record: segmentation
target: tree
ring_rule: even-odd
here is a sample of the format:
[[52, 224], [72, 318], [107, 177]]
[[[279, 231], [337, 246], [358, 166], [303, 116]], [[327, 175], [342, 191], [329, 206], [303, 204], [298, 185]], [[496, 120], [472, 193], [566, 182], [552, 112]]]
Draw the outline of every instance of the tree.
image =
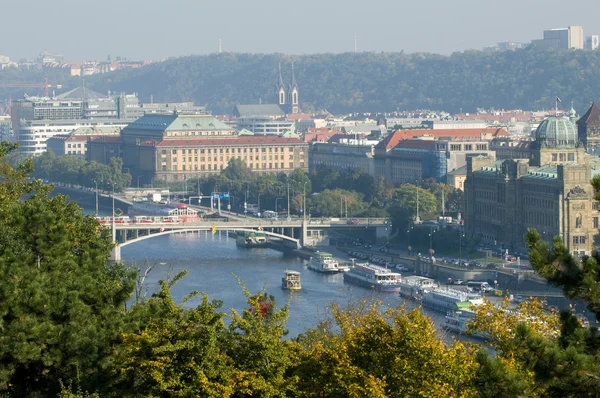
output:
[[323, 323], [299, 337], [298, 342], [303, 348], [297, 365], [292, 374], [298, 378], [299, 396], [346, 397], [403, 397], [407, 396], [454, 397], [474, 397], [477, 393], [474, 382], [476, 366], [474, 353], [460, 342], [454, 342], [450, 347], [438, 339], [432, 321], [417, 309], [408, 312], [403, 308], [394, 308], [382, 313], [378, 309], [378, 303], [362, 302], [343, 310], [337, 305], [331, 306], [333, 321]]
[[339, 189], [333, 190], [326, 190], [320, 193], [313, 195], [307, 205], [310, 214], [314, 216], [337, 217], [345, 217], [346, 213], [346, 208], [349, 217], [362, 213], [366, 207], [366, 206], [362, 199], [362, 194], [352, 191], [347, 191]]
[[[100, 226], [93, 217], [84, 217], [76, 203], [70, 202], [62, 195], [49, 198], [50, 188], [36, 181], [27, 183], [28, 162], [15, 170], [0, 159], [0, 193], [2, 197], [0, 225], [3, 232], [0, 238], [0, 300], [0, 390], [19, 396], [42, 394], [57, 394], [61, 389], [61, 383], [87, 386], [101, 384], [106, 375], [114, 345], [119, 339], [119, 333], [123, 324], [124, 306], [133, 289], [133, 276], [120, 264], [106, 265], [112, 243], [108, 231]], [[2, 144], [3, 153], [13, 148]], [[30, 193], [25, 200], [18, 200], [26, 193]]]
[[392, 202], [388, 210], [392, 219], [394, 229], [406, 229], [412, 220], [416, 217], [417, 211], [417, 192], [418, 194], [419, 218], [424, 219], [436, 216], [436, 198], [428, 191], [414, 185], [406, 184], [394, 190]]

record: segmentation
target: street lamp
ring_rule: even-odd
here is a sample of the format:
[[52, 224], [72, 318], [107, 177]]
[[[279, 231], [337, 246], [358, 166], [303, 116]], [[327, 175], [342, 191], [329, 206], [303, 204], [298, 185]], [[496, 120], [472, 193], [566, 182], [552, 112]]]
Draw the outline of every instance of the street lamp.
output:
[[280, 200], [283, 198], [276, 198], [275, 203], [275, 211], [277, 214], [278, 204], [278, 200]]
[[259, 215], [261, 213], [260, 200], [261, 195], [264, 195], [262, 194], [258, 194], [258, 204], [257, 202], [258, 211]]
[[289, 179], [287, 182], [287, 220], [290, 221], [290, 196]]
[[95, 216], [98, 216], [98, 184], [96, 180], [94, 180], [95, 186]]
[[141, 175], [137, 177], [137, 188], [139, 192], [140, 186], [140, 185], [139, 181], [141, 177], [145, 177], [142, 175]]
[[462, 239], [464, 236], [463, 232], [459, 229], [460, 234], [459, 235], [459, 266], [461, 265], [462, 249]]

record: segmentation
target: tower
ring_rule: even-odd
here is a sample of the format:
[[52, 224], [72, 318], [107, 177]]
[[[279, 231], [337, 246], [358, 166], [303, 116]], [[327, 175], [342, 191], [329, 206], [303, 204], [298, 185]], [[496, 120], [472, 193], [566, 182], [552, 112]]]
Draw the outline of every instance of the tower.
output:
[[286, 93], [285, 84], [284, 86], [281, 70], [281, 62], [279, 65], [279, 79], [277, 84], [276, 85], [275, 96], [276, 94], [276, 101], [275, 103], [279, 105], [282, 109], [285, 108], [286, 102]]
[[288, 109], [288, 113], [295, 114], [299, 113], [300, 109], [299, 108], [299, 88], [295, 76], [294, 64], [292, 63], [291, 83], [289, 87], [289, 95], [288, 102], [289, 106]]

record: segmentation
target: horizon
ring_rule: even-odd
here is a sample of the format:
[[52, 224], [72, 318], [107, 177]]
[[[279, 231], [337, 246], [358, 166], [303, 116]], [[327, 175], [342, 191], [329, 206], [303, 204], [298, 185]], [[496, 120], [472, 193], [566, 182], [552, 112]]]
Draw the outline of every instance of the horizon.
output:
[[[155, 60], [194, 55], [208, 55], [218, 52], [218, 41], [222, 40], [222, 51], [236, 53], [301, 55], [331, 53], [354, 53], [354, 38], [356, 33], [358, 52], [415, 53], [428, 53], [444, 55], [478, 49], [504, 42], [526, 43], [542, 37], [542, 31], [570, 26], [583, 26], [585, 36], [600, 34], [600, 23], [592, 13], [580, 13], [581, 9], [595, 4], [588, 0], [580, 1], [576, 8], [555, 0], [523, 3], [516, 0], [506, 0], [501, 7], [483, 5], [473, 0], [464, 0], [451, 4], [438, 0], [428, 3], [403, 4], [377, 1], [366, 6], [359, 1], [322, 3], [308, 0], [299, 7], [268, 0], [259, 6], [242, 2], [199, 4], [189, 0], [179, 0], [176, 6], [163, 7], [157, 2], [106, 0], [101, 3], [87, 3], [82, 5], [74, 0], [66, 0], [46, 10], [47, 3], [40, 0], [4, 4], [5, 30], [17, 33], [10, 41], [5, 41], [2, 51], [14, 61], [34, 58], [43, 51], [63, 55], [66, 61], [105, 60], [109, 54], [113, 60], [118, 56], [138, 60]], [[44, 8], [44, 13], [32, 11]], [[115, 28], [107, 27], [110, 21]]]

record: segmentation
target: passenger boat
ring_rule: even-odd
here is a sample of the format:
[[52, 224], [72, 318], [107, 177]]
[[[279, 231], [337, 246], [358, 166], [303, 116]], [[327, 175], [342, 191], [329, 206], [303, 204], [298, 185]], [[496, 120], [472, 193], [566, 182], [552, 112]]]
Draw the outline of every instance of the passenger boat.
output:
[[264, 248], [268, 246], [268, 241], [265, 234], [261, 232], [245, 232], [247, 233], [242, 233], [237, 236], [236, 240], [236, 244], [238, 247], [249, 248]]
[[300, 272], [288, 270], [286, 270], [283, 278], [282, 276], [282, 288], [289, 290], [301, 290], [301, 285]]
[[418, 298], [423, 291], [433, 290], [436, 285], [433, 279], [420, 276], [408, 276], [402, 278], [399, 284], [400, 288], [400, 295], [406, 298], [413, 299]]
[[347, 272], [344, 275], [344, 281], [353, 284], [373, 289], [380, 292], [399, 292], [400, 288], [399, 284], [401, 275], [399, 273], [395, 273], [384, 267], [363, 263], [365, 264], [357, 264]]
[[314, 256], [311, 257], [308, 263], [308, 268], [315, 271], [325, 273], [335, 273], [348, 271], [350, 268], [346, 266], [340, 265], [338, 261], [334, 259], [332, 254], [324, 252], [316, 252]]
[[181, 222], [192, 221], [197, 221], [199, 216], [199, 211], [191, 208], [187, 204], [183, 203], [172, 202], [164, 204], [142, 203], [135, 202], [133, 205], [128, 208], [128, 215], [134, 218], [145, 216], [170, 217], [177, 217]]
[[436, 289], [434, 290], [421, 292], [421, 301], [423, 306], [437, 311], [444, 312], [466, 309], [474, 305], [479, 305], [483, 303], [483, 300], [481, 295], [453, 289]]
[[470, 333], [467, 326], [469, 322], [475, 317], [475, 313], [473, 311], [466, 309], [462, 309], [464, 310], [451, 311], [447, 314], [445, 318], [445, 322], [441, 325], [442, 329], [450, 332], [458, 334], [467, 335], [481, 339], [487, 340], [489, 338], [483, 334], [477, 333]]

